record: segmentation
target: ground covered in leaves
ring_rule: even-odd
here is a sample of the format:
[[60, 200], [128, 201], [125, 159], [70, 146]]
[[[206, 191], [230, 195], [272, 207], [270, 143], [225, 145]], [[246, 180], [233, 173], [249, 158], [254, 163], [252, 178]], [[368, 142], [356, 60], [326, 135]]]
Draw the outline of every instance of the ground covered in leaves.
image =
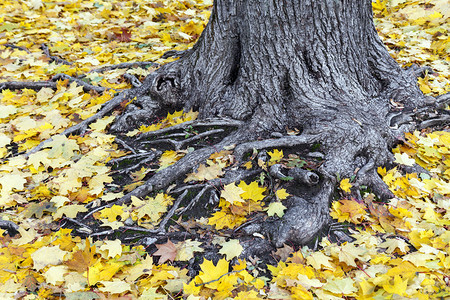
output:
[[[131, 87], [133, 80], [142, 79], [155, 68], [155, 64], [141, 65], [134, 68], [103, 68], [112, 65], [130, 62], [163, 63], [169, 61], [160, 58], [167, 50], [182, 50], [191, 47], [207, 22], [212, 0], [170, 1], [109, 1], [93, 0], [51, 1], [31, 0], [27, 1], [1, 1], [0, 10], [0, 88], [5, 81], [42, 81], [54, 79], [52, 88], [12, 90], [2, 88], [0, 96], [0, 214], [2, 222], [11, 221], [19, 225], [16, 236], [3, 230], [0, 253], [0, 298], [47, 299], [51, 298], [84, 299], [116, 298], [169, 299], [185, 297], [189, 299], [215, 298], [254, 299], [262, 298], [327, 299], [397, 299], [406, 298], [429, 299], [450, 297], [450, 132], [426, 130], [405, 135], [403, 144], [393, 150], [400, 167], [390, 170], [379, 168], [379, 173], [397, 197], [385, 203], [378, 201], [370, 191], [361, 191], [363, 201], [358, 201], [350, 178], [341, 178], [338, 201], [333, 203], [330, 213], [337, 221], [347, 224], [355, 240], [338, 245], [324, 237], [317, 252], [305, 247], [299, 249], [286, 245], [273, 254], [274, 264], [262, 267], [258, 257], [242, 260], [238, 258], [244, 249], [233, 235], [233, 229], [250, 220], [253, 212], [264, 212], [272, 218], [282, 217], [289, 192], [278, 182], [271, 182], [268, 172], [257, 173], [254, 181], [230, 183], [219, 188], [220, 201], [213, 213], [200, 219], [169, 219], [169, 231], [180, 232], [178, 239], [146, 247], [145, 238], [137, 239], [142, 245], [135, 244], [138, 226], [150, 231], [155, 229], [176, 200], [171, 195], [172, 186], [145, 199], [134, 198], [129, 205], [114, 205], [93, 213], [96, 228], [105, 228], [96, 237], [89, 226], [76, 226], [89, 210], [101, 203], [113, 201], [142, 183], [147, 173], [155, 172], [172, 164], [185, 155], [190, 149], [164, 151], [155, 163], [134, 170], [126, 185], [122, 187], [117, 171], [111, 171], [129, 151], [105, 130], [116, 115], [106, 117], [92, 124], [84, 136], [57, 136], [40, 151], [27, 156], [22, 155], [42, 141], [91, 116], [118, 91]], [[417, 81], [425, 94], [438, 95], [449, 91], [449, 4], [444, 0], [420, 1], [393, 0], [388, 2], [374, 1], [375, 21], [381, 37], [399, 63], [406, 65], [414, 63], [430, 66], [434, 71]], [[185, 178], [185, 182], [200, 182], [222, 177], [224, 169], [233, 167], [234, 158], [231, 150], [213, 154], [206, 163]], [[309, 161], [274, 148], [265, 162], [254, 155], [240, 168], [268, 170], [271, 165], [316, 167], [317, 161]], [[151, 119], [153, 124], [128, 133], [130, 137], [196, 119], [196, 112], [170, 112], [167, 117]], [[403, 174], [402, 165], [410, 166], [415, 163], [428, 170], [429, 174]], [[106, 89], [86, 92], [76, 77], [85, 83]], [[202, 258], [203, 253], [214, 248], [219, 256]], [[199, 265], [199, 273], [188, 272], [191, 265]], [[196, 134], [194, 130], [186, 131], [187, 136]], [[62, 73], [72, 77], [55, 76]]]

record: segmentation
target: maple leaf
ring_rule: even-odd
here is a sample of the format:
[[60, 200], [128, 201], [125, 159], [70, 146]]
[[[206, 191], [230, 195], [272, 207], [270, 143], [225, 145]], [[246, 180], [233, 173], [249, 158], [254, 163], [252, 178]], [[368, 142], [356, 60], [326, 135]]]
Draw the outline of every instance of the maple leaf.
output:
[[276, 196], [279, 200], [284, 200], [288, 198], [290, 196], [292, 196], [288, 193], [287, 193], [286, 189], [280, 189], [275, 192]]
[[96, 248], [95, 245], [91, 247], [89, 239], [85, 239], [85, 245], [84, 250], [79, 250], [75, 252], [72, 254], [72, 258], [69, 260], [64, 262], [64, 263], [69, 269], [74, 270], [78, 272], [83, 272], [87, 270], [94, 262], [94, 256], [96, 252]]
[[272, 165], [282, 160], [283, 158], [283, 151], [281, 150], [275, 149], [272, 151], [267, 152], [270, 157], [269, 165]]
[[167, 150], [169, 151], [165, 151], [161, 156], [159, 160], [159, 164], [160, 166], [158, 170], [159, 171], [166, 168], [171, 165], [172, 165], [183, 157], [186, 154], [183, 152], [179, 152], [171, 150]]
[[125, 28], [120, 28], [121, 32], [119, 33], [114, 33], [116, 39], [121, 42], [130, 42], [131, 40], [131, 31], [129, 29]]
[[56, 220], [60, 218], [64, 215], [70, 218], [75, 218], [79, 212], [86, 212], [89, 210], [83, 205], [67, 205], [69, 206], [65, 206], [58, 208], [56, 212], [53, 217]]
[[199, 247], [202, 243], [197, 241], [194, 241], [190, 239], [189, 239], [182, 242], [177, 243], [176, 246], [177, 250], [177, 254], [175, 260], [180, 261], [188, 261], [192, 258], [194, 257], [194, 252], [204, 252], [204, 249], [203, 249]]
[[217, 164], [215, 164], [208, 166], [203, 165], [205, 164], [200, 164], [196, 172], [187, 174], [187, 176], [184, 182], [197, 181], [211, 180], [219, 177], [223, 175], [224, 173], [222, 169], [222, 167]]
[[254, 181], [247, 185], [244, 181], [241, 181], [238, 186], [240, 188], [245, 192], [241, 195], [242, 199], [251, 200], [257, 202], [261, 200], [265, 197], [263, 194], [266, 190], [267, 189], [263, 187], [261, 188], [256, 181]]
[[23, 190], [24, 186], [24, 185], [27, 181], [26, 180], [22, 175], [16, 174], [1, 174], [3, 175], [0, 179], [0, 185], [2, 186], [1, 193], [2, 197], [8, 195], [15, 189], [19, 191]]
[[177, 253], [177, 247], [169, 240], [164, 244], [156, 244], [156, 246], [158, 250], [152, 255], [156, 256], [160, 256], [159, 263], [159, 264], [163, 264], [165, 262], [169, 260], [173, 262], [176, 257]]
[[408, 155], [409, 154], [404, 153], [400, 154], [401, 153], [396, 153], [394, 154], [395, 158], [395, 161], [396, 163], [408, 166], [412, 166], [415, 164], [415, 160], [410, 158]]
[[266, 209], [268, 216], [272, 216], [276, 215], [280, 218], [283, 217], [284, 213], [284, 210], [287, 208], [280, 202], [273, 202], [269, 204], [268, 208], [266, 208]]
[[37, 218], [41, 218], [45, 212], [55, 213], [58, 209], [53, 205], [55, 204], [48, 201], [41, 201], [43, 202], [35, 203], [30, 203], [26, 208], [23, 213], [25, 217], [29, 218], [33, 216], [34, 214]]
[[231, 204], [246, 202], [239, 196], [244, 193], [244, 190], [239, 187], [234, 184], [236, 183], [231, 183], [229, 184], [224, 186], [224, 187], [221, 193], [220, 197], [224, 199]]
[[202, 280], [203, 284], [207, 287], [213, 289], [217, 289], [220, 283], [219, 278], [227, 273], [229, 268], [229, 263], [224, 259], [220, 259], [216, 265], [211, 261], [204, 259], [203, 263], [200, 265], [201, 271], [197, 277]]
[[352, 188], [352, 184], [351, 184], [349, 179], [348, 178], [344, 178], [346, 179], [341, 180], [340, 185], [340, 187], [344, 192], [349, 193], [350, 191], [351, 186]]
[[107, 292], [113, 294], [120, 294], [131, 290], [131, 288], [130, 284], [124, 281], [122, 281], [118, 279], [114, 279], [113, 281], [100, 281], [99, 283], [103, 284], [105, 286], [98, 289], [103, 292]]
[[357, 291], [356, 287], [354, 285], [354, 281], [350, 278], [345, 278], [343, 279], [327, 279], [327, 283], [322, 287], [323, 289], [339, 295], [346, 295], [351, 294]]
[[46, 246], [40, 248], [31, 254], [31, 257], [33, 261], [33, 265], [34, 269], [39, 271], [48, 265], [58, 265], [63, 261], [64, 257], [68, 252], [60, 249], [59, 246]]
[[367, 261], [367, 260], [363, 255], [367, 253], [367, 250], [363, 247], [360, 246], [358, 247], [351, 243], [346, 243], [339, 247], [339, 261], [344, 262], [348, 265], [351, 266], [357, 267], [355, 260], [357, 259], [361, 261]]
[[120, 240], [118, 239], [117, 239], [113, 241], [104, 241], [104, 243], [99, 249], [104, 251], [108, 251], [108, 257], [115, 258], [113, 257], [120, 256], [122, 253], [122, 245]]
[[232, 239], [222, 244], [222, 248], [220, 249], [219, 253], [225, 255], [227, 260], [230, 261], [232, 258], [237, 257], [242, 253], [243, 249], [244, 248], [240, 245], [239, 240], [235, 239]]
[[48, 269], [43, 275], [45, 278], [47, 283], [54, 285], [58, 285], [58, 282], [61, 283], [65, 281], [64, 276], [67, 271], [67, 267], [62, 265], [63, 266], [53, 266]]

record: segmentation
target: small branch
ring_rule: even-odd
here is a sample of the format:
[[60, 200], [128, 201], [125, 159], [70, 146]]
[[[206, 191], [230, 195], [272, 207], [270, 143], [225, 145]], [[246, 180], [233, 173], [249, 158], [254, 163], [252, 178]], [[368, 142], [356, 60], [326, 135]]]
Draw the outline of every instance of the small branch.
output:
[[134, 87], [139, 87], [143, 84], [139, 81], [139, 79], [133, 75], [126, 73], [122, 75], [124, 76], [123, 77], [129, 81]]
[[79, 85], [82, 86], [85, 92], [88, 92], [92, 90], [100, 94], [107, 90], [110, 90], [110, 88], [107, 88], [99, 86], [95, 86], [88, 83], [80, 79], [64, 74], [56, 74], [52, 79], [53, 81], [62, 80], [69, 80], [69, 82], [75, 82]]
[[0, 85], [0, 91], [8, 89], [11, 90], [31, 89], [37, 91], [43, 88], [49, 88], [54, 89], [58, 88], [56, 82], [48, 81], [30, 82], [26, 82], [10, 81], [8, 82], [1, 82]]
[[197, 284], [194, 286], [198, 287], [212, 283], [218, 281], [225, 276], [235, 273], [238, 273], [246, 269], [241, 269], [243, 270], [234, 270], [229, 272], [222, 275], [218, 278], [217, 279], [206, 282], [200, 283], [201, 284]]
[[4, 44], [3, 46], [14, 49], [18, 49], [26, 52], [29, 54], [31, 54], [31, 53], [28, 49], [24, 47], [18, 46], [11, 44]]
[[50, 58], [51, 62], [54, 62], [58, 64], [72, 65], [73, 64], [69, 62], [56, 56], [51, 55], [48, 46], [45, 44], [41, 44], [41, 48], [46, 56], [49, 58]]
[[115, 65], [107, 66], [96, 69], [94, 69], [88, 72], [89, 73], [102, 73], [110, 70], [121, 69], [127, 69], [143, 67], [144, 68], [149, 66], [158, 67], [159, 65], [155, 63], [151, 62], [130, 62], [128, 63], [122, 63]]

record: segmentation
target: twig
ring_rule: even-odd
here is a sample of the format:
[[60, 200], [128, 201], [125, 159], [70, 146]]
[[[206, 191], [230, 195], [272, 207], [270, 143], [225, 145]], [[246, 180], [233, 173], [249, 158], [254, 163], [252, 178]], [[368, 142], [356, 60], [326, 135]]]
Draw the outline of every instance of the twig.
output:
[[99, 86], [95, 86], [88, 83], [80, 79], [70, 76], [66, 74], [58, 74], [54, 76], [53, 76], [52, 80], [54, 81], [61, 80], [69, 80], [69, 82], [75, 82], [79, 85], [82, 86], [85, 92], [88, 92], [92, 90], [98, 93], [102, 93], [107, 90], [110, 90], [110, 88], [107, 88]]
[[89, 234], [90, 237], [100, 236], [103, 235], [107, 235], [112, 234], [116, 231], [114, 230], [105, 230], [107, 231], [103, 231], [95, 233]]
[[48, 46], [45, 44], [41, 44], [41, 48], [46, 56], [50, 58], [51, 62], [53, 62], [53, 61], [58, 64], [72, 65], [73, 64], [69, 62], [56, 56], [51, 55]]
[[107, 66], [96, 69], [94, 69], [88, 72], [89, 73], [102, 73], [110, 70], [119, 69], [128, 69], [142, 67], [152, 66], [156, 67], [160, 65], [157, 64], [152, 62], [131, 62], [127, 63], [122, 63], [115, 65]]
[[26, 82], [11, 81], [7, 82], [1, 82], [0, 85], [0, 91], [7, 89], [12, 90], [30, 89], [35, 90], [39, 90], [43, 88], [49, 88], [54, 89], [58, 88], [56, 82], [48, 81], [30, 82]]
[[71, 222], [81, 227], [87, 228], [88, 229], [92, 231], [92, 229], [87, 225], [75, 219], [67, 217], [66, 216], [64, 220], [70, 221]]
[[238, 273], [246, 269], [242, 269], [240, 270], [234, 270], [229, 272], [222, 275], [218, 278], [207, 282], [199, 283], [201, 284], [197, 284], [194, 286], [198, 287], [212, 283], [218, 281], [223, 277], [234, 273]]

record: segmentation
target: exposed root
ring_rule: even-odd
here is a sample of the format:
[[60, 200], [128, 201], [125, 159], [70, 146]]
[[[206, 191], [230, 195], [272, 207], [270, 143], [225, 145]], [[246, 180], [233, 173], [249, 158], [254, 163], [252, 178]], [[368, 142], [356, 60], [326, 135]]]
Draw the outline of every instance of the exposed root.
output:
[[184, 148], [188, 145], [196, 141], [201, 140], [206, 138], [217, 134], [222, 133], [226, 130], [222, 129], [213, 129], [215, 130], [211, 130], [195, 135], [192, 137], [178, 141], [169, 138], [157, 139], [149, 141], [143, 142], [143, 144], [147, 145], [151, 145], [163, 143], [167, 143], [172, 145], [173, 146], [175, 150], [180, 150]]
[[151, 62], [130, 62], [126, 63], [122, 63], [115, 65], [107, 66], [91, 70], [87, 73], [101, 73], [117, 69], [126, 69], [139, 68], [156, 67], [158, 66], [158, 64]]
[[29, 54], [31, 54], [31, 53], [27, 48], [11, 44], [3, 44], [3, 46], [14, 49], [18, 49], [26, 52]]
[[133, 87], [137, 87], [136, 88], [141, 86], [142, 84], [139, 80], [138, 78], [137, 78], [133, 75], [126, 73], [123, 76], [124, 78], [128, 80]]
[[238, 120], [223, 118], [218, 119], [217, 117], [212, 119], [208, 119], [188, 121], [183, 123], [161, 129], [154, 131], [146, 132], [139, 135], [136, 139], [139, 140], [147, 139], [156, 136], [165, 135], [169, 133], [184, 130], [190, 128], [213, 127], [217, 126], [220, 127], [233, 127], [235, 128], [240, 127], [245, 123]]
[[129, 167], [113, 171], [113, 173], [125, 174], [129, 174], [138, 170], [143, 166], [149, 163], [154, 161], [156, 158], [160, 156], [162, 152], [160, 151], [153, 151], [147, 156], [143, 159]]
[[[77, 124], [65, 130], [58, 135], [63, 135], [68, 136], [72, 134], [78, 134], [83, 135], [86, 131], [89, 125], [94, 122], [110, 113], [124, 101], [128, 101], [139, 95], [145, 94], [146, 90], [144, 86], [140, 88], [132, 89], [123, 91], [112, 99], [107, 102], [96, 114]], [[54, 139], [50, 138], [41, 142], [40, 144], [31, 150], [24, 154], [25, 158], [28, 158], [30, 155], [39, 151], [45, 147], [45, 145]]]
[[18, 225], [11, 221], [4, 220], [0, 220], [0, 228], [6, 230], [12, 236], [17, 233], [18, 233], [19, 227]]
[[264, 149], [286, 147], [291, 147], [303, 145], [304, 146], [313, 144], [320, 140], [320, 135], [310, 135], [305, 134], [297, 136], [286, 136], [281, 138], [275, 139], [269, 139], [260, 141], [256, 141], [244, 143], [237, 146], [234, 152], [237, 161], [242, 161], [245, 154], [253, 150], [254, 149], [259, 150]]
[[0, 91], [8, 89], [10, 90], [14, 90], [29, 89], [38, 91], [39, 90], [43, 88], [47, 88], [56, 89], [57, 87], [57, 83], [55, 82], [50, 81], [30, 82], [26, 82], [10, 81], [8, 82], [1, 82], [0, 85]]
[[70, 82], [75, 82], [80, 86], [82, 86], [85, 92], [94, 91], [100, 94], [104, 92], [105, 91], [110, 90], [110, 88], [108, 88], [97, 86], [92, 85], [80, 79], [64, 74], [56, 74], [52, 79], [52, 81], [63, 80], [67, 80]]
[[45, 44], [41, 44], [41, 48], [46, 56], [50, 59], [50, 62], [54, 62], [57, 64], [59, 64], [72, 65], [73, 63], [67, 61], [56, 56], [51, 55], [48, 46]]

